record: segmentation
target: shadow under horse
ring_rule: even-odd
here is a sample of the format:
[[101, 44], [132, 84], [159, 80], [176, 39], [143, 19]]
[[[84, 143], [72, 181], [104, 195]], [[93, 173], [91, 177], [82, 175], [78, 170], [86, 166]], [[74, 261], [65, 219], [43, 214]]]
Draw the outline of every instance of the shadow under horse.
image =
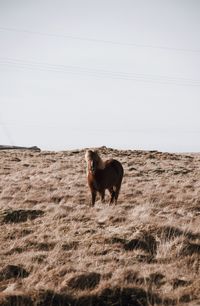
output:
[[119, 194], [124, 173], [122, 165], [119, 161], [114, 159], [110, 159], [105, 161], [102, 160], [97, 151], [87, 150], [85, 155], [85, 159], [87, 164], [87, 175], [88, 183], [91, 193], [91, 205], [94, 206], [96, 198], [97, 192], [99, 192], [101, 197], [101, 201], [104, 202], [105, 195], [105, 191], [107, 188], [111, 196], [110, 200], [110, 204], [114, 202], [116, 205]]

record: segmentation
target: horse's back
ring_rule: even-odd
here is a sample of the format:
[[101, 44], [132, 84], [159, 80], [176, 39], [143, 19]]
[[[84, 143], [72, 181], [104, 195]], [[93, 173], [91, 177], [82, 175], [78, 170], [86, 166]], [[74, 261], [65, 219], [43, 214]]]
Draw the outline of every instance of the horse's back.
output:
[[100, 187], [101, 186], [103, 188], [109, 188], [113, 186], [121, 185], [121, 182], [123, 177], [124, 171], [122, 166], [120, 162], [114, 159], [110, 159], [110, 160], [105, 161], [105, 168], [102, 170], [98, 170], [95, 177]]
[[120, 178], [121, 176], [121, 180], [122, 179], [124, 172], [123, 166], [122, 165], [118, 160], [114, 159], [110, 159], [111, 160], [107, 160], [105, 163], [105, 168], [110, 169], [111, 169], [112, 173], [114, 171]]

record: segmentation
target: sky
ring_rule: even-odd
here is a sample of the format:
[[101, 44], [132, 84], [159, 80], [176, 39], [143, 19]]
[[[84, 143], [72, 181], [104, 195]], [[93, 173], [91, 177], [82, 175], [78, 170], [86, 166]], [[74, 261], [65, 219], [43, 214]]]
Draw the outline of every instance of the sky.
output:
[[121, 149], [133, 149], [156, 150], [174, 152], [200, 152], [200, 0], [194, 0], [56, 0], [0, 0], [0, 144], [11, 145], [32, 146], [36, 145], [44, 150], [64, 150], [103, 146]]

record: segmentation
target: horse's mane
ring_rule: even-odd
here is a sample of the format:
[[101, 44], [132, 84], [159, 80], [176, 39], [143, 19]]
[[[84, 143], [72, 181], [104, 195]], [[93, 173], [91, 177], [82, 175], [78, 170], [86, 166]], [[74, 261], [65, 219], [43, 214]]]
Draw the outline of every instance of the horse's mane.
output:
[[97, 168], [100, 169], [104, 169], [105, 167], [105, 162], [102, 160], [97, 151], [87, 150], [85, 155], [85, 159], [88, 165], [88, 161], [91, 160], [95, 160], [97, 163]]

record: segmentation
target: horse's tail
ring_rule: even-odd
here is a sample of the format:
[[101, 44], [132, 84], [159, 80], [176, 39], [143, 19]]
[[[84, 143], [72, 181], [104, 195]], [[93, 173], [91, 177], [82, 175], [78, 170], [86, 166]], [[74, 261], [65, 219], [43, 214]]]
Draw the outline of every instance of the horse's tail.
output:
[[119, 178], [120, 182], [122, 181], [124, 174], [124, 170], [122, 164], [117, 160], [113, 159], [112, 161], [113, 167]]
[[119, 161], [115, 160], [113, 160], [113, 164], [112, 162], [113, 168], [117, 176], [117, 180], [115, 185], [114, 188], [114, 192], [115, 204], [117, 204], [117, 202], [119, 194], [121, 187], [122, 180], [124, 175], [124, 170], [122, 165]]

